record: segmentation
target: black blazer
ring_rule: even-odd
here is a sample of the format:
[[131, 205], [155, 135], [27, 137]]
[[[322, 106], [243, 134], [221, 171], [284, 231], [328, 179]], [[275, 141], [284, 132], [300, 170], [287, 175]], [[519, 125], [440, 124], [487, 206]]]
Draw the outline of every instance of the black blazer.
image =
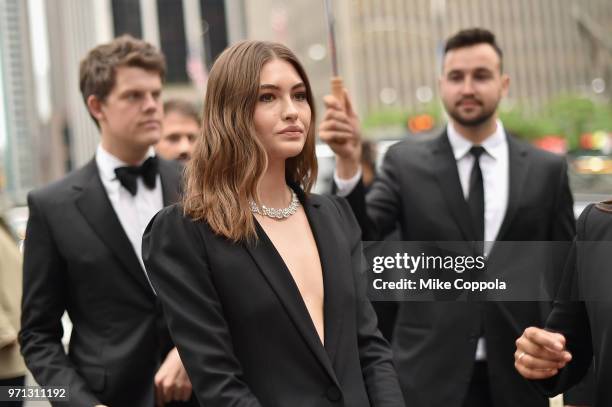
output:
[[[28, 367], [40, 385], [70, 386], [70, 402], [56, 404], [82, 407], [105, 404], [115, 407], [153, 406], [154, 375], [167, 352], [172, 346], [161, 311], [142, 267], [112, 207], [98, 173], [96, 163], [93, 159], [87, 165], [52, 184], [32, 192], [28, 195], [29, 215], [25, 242], [22, 320], [20, 338], [21, 349]], [[165, 205], [178, 200], [180, 174], [176, 163], [160, 160], [159, 167]], [[67, 355], [61, 341], [63, 330], [60, 320], [65, 309], [74, 325]]]
[[[516, 337], [530, 324], [544, 321], [552, 304], [517, 302], [510, 303], [446, 302], [404, 302], [397, 309], [392, 344], [397, 370], [407, 404], [412, 407], [460, 407], [466, 394], [474, 363], [477, 341], [483, 330], [486, 341], [489, 374], [495, 406], [548, 406], [548, 401], [536, 391], [515, 371], [513, 357]], [[378, 240], [399, 223], [402, 241], [474, 241], [476, 235], [472, 229], [469, 210], [462, 191], [455, 159], [447, 136], [444, 132], [439, 138], [420, 143], [404, 141], [390, 147], [378, 176], [366, 198], [360, 184], [347, 198], [364, 232], [363, 240]], [[496, 240], [519, 241], [572, 241], [574, 233], [573, 204], [563, 158], [537, 149], [507, 136], [509, 151], [509, 200], [506, 214]], [[494, 246], [489, 258], [489, 267], [505, 267], [511, 263], [498, 257]], [[564, 261], [561, 257], [550, 269], [562, 273]], [[550, 291], [555, 291], [561, 278], [553, 276]], [[511, 262], [530, 261], [517, 254], [510, 257]]]
[[548, 380], [534, 381], [550, 396], [567, 391], [584, 377], [594, 356], [595, 375], [594, 406], [605, 407], [612, 405], [612, 389], [610, 382], [612, 375], [612, 337], [610, 333], [612, 326], [612, 302], [610, 298], [610, 287], [612, 287], [612, 275], [610, 271], [610, 255], [612, 247], [612, 207], [609, 202], [603, 205], [604, 210], [599, 209], [602, 205], [590, 205], [583, 212], [578, 221], [576, 241], [569, 257], [558, 299], [546, 324], [546, 329], [562, 333], [566, 338], [566, 346], [572, 355], [572, 359], [558, 375]]
[[161, 211], [148, 226], [143, 242], [143, 255], [148, 273], [162, 303], [172, 336], [184, 361], [200, 404], [208, 407], [245, 406], [285, 407], [314, 406], [404, 406], [389, 347], [376, 327], [376, 317], [365, 295], [365, 287], [362, 283], [360, 230], [348, 206], [343, 200], [314, 195], [307, 197], [297, 190], [313, 232], [322, 264], [325, 297], [324, 306], [325, 348], [321, 343], [297, 287], [278, 252], [258, 224], [258, 244], [236, 244], [214, 234], [204, 221], [196, 222], [183, 215], [181, 206], [172, 206]]

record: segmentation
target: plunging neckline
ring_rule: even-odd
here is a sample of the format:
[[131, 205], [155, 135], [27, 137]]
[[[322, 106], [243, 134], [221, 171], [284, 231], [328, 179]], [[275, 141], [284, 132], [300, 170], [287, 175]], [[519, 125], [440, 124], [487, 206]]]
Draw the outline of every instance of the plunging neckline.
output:
[[326, 301], [326, 292], [327, 292], [325, 271], [321, 257], [321, 252], [319, 249], [320, 243], [317, 237], [317, 233], [311, 224], [311, 220], [308, 215], [306, 208], [304, 208], [304, 212], [309, 227], [313, 237], [321, 270], [322, 285], [323, 293], [323, 308], [322, 312], [323, 322], [323, 339], [321, 339], [311, 314], [308, 309], [298, 285], [291, 271], [287, 265], [284, 259], [274, 244], [274, 243], [256, 216], [253, 215], [256, 225], [258, 237], [264, 241], [272, 250], [272, 255], [282, 264], [283, 270], [290, 278], [293, 288], [297, 294], [298, 300], [301, 310], [308, 316], [309, 328], [314, 334], [323, 348], [327, 342], [328, 329], [327, 328], [327, 319], [325, 315]]
[[307, 347], [321, 363], [329, 374], [334, 377], [333, 361], [337, 354], [338, 346], [347, 322], [345, 321], [359, 304], [354, 303], [357, 287], [353, 267], [360, 267], [353, 263], [352, 253], [355, 236], [348, 236], [342, 222], [342, 209], [329, 197], [314, 195], [306, 196], [299, 187], [292, 186], [298, 196], [303, 207], [316, 244], [322, 269], [324, 293], [324, 343], [322, 343], [295, 282], [280, 255], [259, 223], [255, 223], [258, 241], [245, 243], [244, 247], [253, 259], [257, 268], [270, 286], [281, 307], [287, 314], [296, 330], [302, 337]]

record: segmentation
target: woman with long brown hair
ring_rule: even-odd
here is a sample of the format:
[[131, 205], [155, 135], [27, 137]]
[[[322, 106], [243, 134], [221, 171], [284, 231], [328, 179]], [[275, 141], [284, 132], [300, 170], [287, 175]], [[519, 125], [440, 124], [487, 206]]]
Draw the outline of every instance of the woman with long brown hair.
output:
[[148, 226], [143, 245], [145, 263], [151, 281], [163, 305], [169, 328], [192, 382], [195, 395], [204, 406], [404, 406], [402, 397], [388, 346], [376, 328], [376, 319], [366, 295], [361, 270], [360, 230], [346, 202], [309, 193], [316, 176], [314, 105], [309, 80], [295, 55], [282, 44], [246, 40], [223, 51], [211, 70], [204, 107], [202, 132], [186, 172], [186, 190], [182, 204], [163, 209]]

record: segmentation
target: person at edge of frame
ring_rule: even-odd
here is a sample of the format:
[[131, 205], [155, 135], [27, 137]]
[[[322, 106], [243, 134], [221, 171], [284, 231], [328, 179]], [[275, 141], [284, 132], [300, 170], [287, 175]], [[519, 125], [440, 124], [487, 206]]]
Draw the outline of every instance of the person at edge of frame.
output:
[[195, 141], [200, 131], [200, 125], [201, 119], [194, 105], [186, 100], [180, 99], [172, 99], [165, 101], [163, 106], [164, 116], [162, 122], [162, 135], [160, 141], [155, 145], [156, 155], [167, 160], [178, 160], [185, 165], [191, 157]]
[[610, 382], [612, 363], [609, 352], [612, 347], [609, 335], [612, 307], [609, 295], [610, 279], [608, 275], [610, 251], [609, 247], [612, 240], [612, 200], [587, 206], [579, 217], [577, 225], [577, 235], [568, 258], [561, 287], [556, 301], [544, 329], [533, 326], [526, 329], [516, 342], [515, 363], [516, 368], [521, 375], [530, 380], [544, 393], [551, 396], [564, 392], [584, 379], [585, 375], [590, 374], [589, 366], [594, 357], [593, 401], [595, 407], [606, 407], [612, 405], [612, 389]]
[[[17, 337], [20, 324], [20, 312], [22, 277], [22, 256], [10, 230], [0, 214], [0, 386], [8, 386], [13, 387], [25, 385], [26, 366], [21, 355]], [[0, 403], [7, 407], [19, 407], [24, 404], [20, 401], [4, 401]]]

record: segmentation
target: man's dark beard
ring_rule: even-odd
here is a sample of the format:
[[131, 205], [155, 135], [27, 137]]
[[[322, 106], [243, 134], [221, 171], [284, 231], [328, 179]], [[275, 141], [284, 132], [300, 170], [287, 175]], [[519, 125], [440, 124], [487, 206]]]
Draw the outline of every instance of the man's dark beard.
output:
[[458, 114], [454, 111], [447, 109], [448, 114], [453, 118], [455, 122], [465, 127], [477, 127], [481, 125], [490, 119], [495, 113], [497, 106], [489, 111], [484, 111], [478, 116], [474, 118], [470, 119], [464, 119]]

